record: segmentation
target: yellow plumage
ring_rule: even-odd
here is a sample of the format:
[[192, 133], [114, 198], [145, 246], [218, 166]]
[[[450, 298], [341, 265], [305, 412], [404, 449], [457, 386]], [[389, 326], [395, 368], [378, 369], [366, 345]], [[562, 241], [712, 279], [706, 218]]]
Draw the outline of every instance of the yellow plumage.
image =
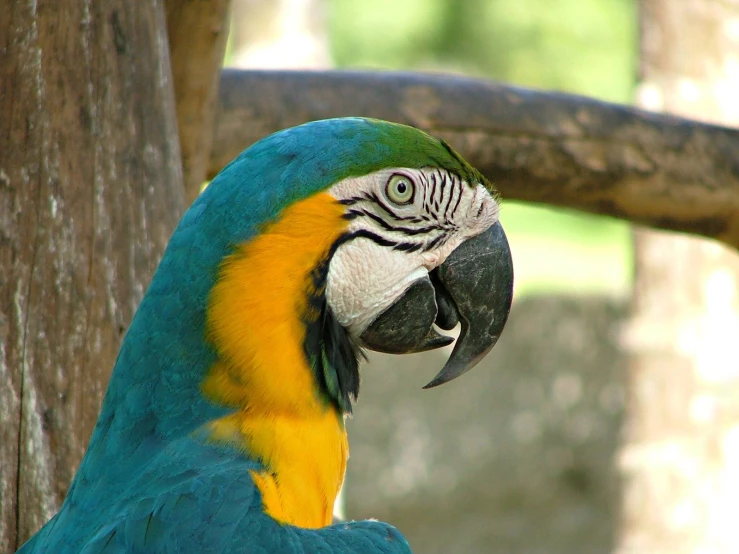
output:
[[209, 299], [207, 314], [208, 338], [219, 352], [219, 361], [212, 367], [202, 385], [203, 393], [214, 401], [238, 408], [237, 412], [211, 423], [211, 439], [218, 441], [235, 442], [260, 459], [268, 469], [252, 476], [262, 495], [265, 511], [279, 521], [303, 527], [316, 528], [330, 524], [334, 502], [343, 481], [348, 453], [348, 444], [342, 416], [333, 406], [320, 397], [303, 349], [305, 334], [306, 291], [311, 285], [311, 272], [318, 265], [347, 226], [343, 207], [330, 195], [322, 193], [292, 205], [252, 240], [238, 247], [221, 265], [219, 277]]

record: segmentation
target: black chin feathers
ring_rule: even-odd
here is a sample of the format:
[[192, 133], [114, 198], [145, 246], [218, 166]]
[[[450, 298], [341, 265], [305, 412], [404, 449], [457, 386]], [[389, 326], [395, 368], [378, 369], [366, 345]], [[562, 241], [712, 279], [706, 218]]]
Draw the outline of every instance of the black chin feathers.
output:
[[335, 406], [343, 414], [352, 414], [352, 405], [359, 393], [359, 358], [365, 356], [348, 332], [337, 320], [329, 307], [325, 297], [326, 278], [330, 256], [312, 272], [312, 290], [308, 290], [308, 306], [303, 318], [306, 330], [304, 348], [307, 361], [313, 372], [320, 394]]
[[321, 366], [326, 391], [329, 397], [337, 403], [337, 407], [344, 413], [351, 413], [353, 403], [358, 395], [360, 382], [358, 365], [359, 357], [364, 355], [354, 342], [346, 329], [340, 325], [325, 301], [322, 316], [322, 333]]

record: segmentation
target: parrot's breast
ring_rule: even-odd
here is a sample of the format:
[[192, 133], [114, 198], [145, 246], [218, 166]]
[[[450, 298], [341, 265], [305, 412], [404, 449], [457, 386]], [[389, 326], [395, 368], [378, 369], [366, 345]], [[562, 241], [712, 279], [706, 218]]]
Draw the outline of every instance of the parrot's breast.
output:
[[203, 393], [214, 402], [236, 408], [236, 412], [210, 423], [210, 436], [213, 441], [235, 443], [265, 465], [265, 471], [253, 474], [254, 482], [261, 492], [265, 511], [277, 520], [302, 527], [317, 528], [331, 523], [334, 502], [343, 481], [348, 453], [348, 445], [342, 416], [333, 405], [320, 395], [304, 349], [306, 312], [310, 311], [308, 297], [314, 293], [311, 275], [347, 227], [343, 207], [330, 195], [322, 193], [294, 204], [284, 210], [276, 221], [266, 226], [259, 235], [238, 247], [221, 265], [219, 276], [209, 298], [207, 313], [207, 337], [218, 352], [218, 360], [211, 368], [202, 384]]

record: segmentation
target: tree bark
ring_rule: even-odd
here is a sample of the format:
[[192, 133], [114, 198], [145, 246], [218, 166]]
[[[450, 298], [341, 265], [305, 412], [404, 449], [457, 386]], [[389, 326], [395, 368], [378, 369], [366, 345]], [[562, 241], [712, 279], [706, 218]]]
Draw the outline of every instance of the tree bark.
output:
[[227, 70], [222, 74], [219, 107], [209, 173], [211, 177], [246, 146], [277, 130], [315, 119], [356, 115], [381, 118], [413, 125], [446, 139], [498, 186], [505, 198], [545, 203], [628, 219], [656, 227], [705, 235], [739, 248], [739, 131], [565, 94], [527, 90], [485, 81], [449, 76], [369, 72], [268, 72]]
[[163, 4], [156, 2], [44, 0], [17, 0], [0, 9], [0, 251], [0, 546], [1, 551], [12, 552], [58, 509], [87, 444], [121, 339], [183, 208], [184, 198]]
[[[735, 346], [739, 331], [739, 257], [734, 251], [708, 241], [643, 230], [636, 235], [636, 280], [632, 321], [627, 332], [633, 355], [629, 376], [626, 436], [620, 459], [624, 483], [623, 521], [619, 552], [626, 554], [682, 554], [704, 552], [726, 554], [739, 552], [736, 500], [739, 496], [739, 362]], [[739, 125], [736, 76], [732, 69], [739, 46], [739, 3], [720, 0], [643, 0], [641, 4], [641, 81], [637, 100], [643, 106], [724, 124]]]
[[212, 143], [218, 85], [228, 34], [228, 20], [230, 0], [164, 0], [167, 20], [167, 28], [174, 85], [179, 133], [183, 164], [183, 177], [188, 205], [196, 198], [206, 177]]

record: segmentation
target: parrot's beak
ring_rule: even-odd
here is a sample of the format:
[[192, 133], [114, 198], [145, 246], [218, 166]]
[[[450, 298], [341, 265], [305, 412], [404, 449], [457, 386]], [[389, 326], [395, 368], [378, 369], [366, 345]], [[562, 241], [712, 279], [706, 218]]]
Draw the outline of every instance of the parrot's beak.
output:
[[426, 278], [416, 281], [397, 301], [378, 316], [360, 336], [364, 346], [377, 351], [392, 353], [405, 353], [425, 351], [450, 344], [454, 339], [437, 333], [434, 324], [447, 331], [460, 322], [461, 331], [451, 355], [444, 367], [424, 388], [431, 388], [452, 380], [475, 366], [495, 345], [506, 323], [513, 297], [513, 267], [509, 246], [502, 226], [497, 223], [486, 231], [466, 241], [456, 248], [443, 263]]

